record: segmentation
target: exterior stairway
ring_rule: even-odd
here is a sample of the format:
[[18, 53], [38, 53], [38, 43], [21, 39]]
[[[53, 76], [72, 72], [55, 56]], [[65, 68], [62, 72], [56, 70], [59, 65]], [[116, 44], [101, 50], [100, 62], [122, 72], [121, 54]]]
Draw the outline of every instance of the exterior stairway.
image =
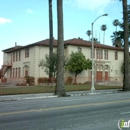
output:
[[1, 73], [1, 77], [4, 77], [5, 74], [10, 67], [11, 69], [11, 65], [2, 65]]

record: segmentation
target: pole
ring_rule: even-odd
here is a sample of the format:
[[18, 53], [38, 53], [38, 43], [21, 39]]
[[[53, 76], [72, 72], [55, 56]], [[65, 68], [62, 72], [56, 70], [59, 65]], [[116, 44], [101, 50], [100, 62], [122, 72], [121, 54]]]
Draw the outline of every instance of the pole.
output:
[[95, 89], [94, 86], [94, 46], [93, 33], [93, 24], [95, 23], [92, 23], [92, 85], [91, 90], [92, 94]]
[[94, 76], [95, 78], [94, 73], [95, 69], [94, 60], [94, 46], [93, 33], [93, 28], [94, 22], [98, 19], [103, 16], [107, 16], [109, 14], [104, 14], [100, 16], [95, 19], [91, 26], [92, 26], [92, 80], [91, 93], [92, 91], [92, 94], [95, 89], [94, 84], [95, 81]]

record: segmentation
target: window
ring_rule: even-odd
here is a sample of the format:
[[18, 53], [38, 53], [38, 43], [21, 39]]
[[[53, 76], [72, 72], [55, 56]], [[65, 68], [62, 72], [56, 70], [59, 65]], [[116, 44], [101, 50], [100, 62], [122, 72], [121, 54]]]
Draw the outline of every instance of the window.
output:
[[14, 77], [15, 69], [13, 67], [13, 79]]
[[13, 52], [13, 62], [15, 62], [15, 52]]
[[105, 65], [105, 70], [108, 70], [108, 65]]
[[25, 51], [25, 58], [29, 57], [29, 48], [26, 48]]
[[78, 47], [78, 52], [82, 52], [82, 48], [80, 47]]
[[104, 59], [108, 59], [108, 50], [104, 50]]
[[12, 69], [10, 69], [10, 78], [12, 78]]
[[17, 67], [16, 70], [16, 76], [15, 76], [17, 79]]
[[16, 61], [18, 61], [18, 52], [16, 52]]
[[96, 55], [97, 59], [102, 59], [103, 55], [102, 57], [102, 49], [97, 49], [96, 51]]
[[20, 79], [20, 66], [18, 69], [18, 76]]
[[19, 61], [21, 61], [21, 51], [19, 51]]
[[118, 60], [118, 52], [115, 52], [115, 60]]

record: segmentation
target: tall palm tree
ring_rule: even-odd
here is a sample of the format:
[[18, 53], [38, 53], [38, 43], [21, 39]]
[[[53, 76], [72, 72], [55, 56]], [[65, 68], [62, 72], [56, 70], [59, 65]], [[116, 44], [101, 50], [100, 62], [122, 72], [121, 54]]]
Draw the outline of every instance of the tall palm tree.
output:
[[113, 36], [112, 34], [111, 39], [112, 40], [113, 46], [120, 48], [123, 48], [123, 31], [119, 31], [117, 32], [113, 32]]
[[117, 31], [117, 26], [119, 26], [119, 20], [117, 19], [116, 18], [113, 22], [113, 24], [116, 28], [116, 33]]
[[89, 30], [85, 33], [88, 35], [89, 38], [89, 42], [90, 40], [91, 30]]
[[[52, 0], [48, 0], [49, 4], [49, 40], [50, 38], [49, 43], [49, 52], [50, 62], [53, 54], [53, 20], [52, 7]], [[51, 68], [49, 68], [49, 77], [52, 77], [53, 75], [52, 71], [51, 73]]]
[[[93, 41], [97, 43], [99, 43], [98, 39], [97, 38], [93, 38]], [[92, 38], [90, 40], [92, 43]]]
[[123, 14], [123, 19], [124, 23], [123, 21], [124, 25], [123, 23], [124, 33], [124, 79], [123, 86], [123, 90], [126, 91], [130, 90], [129, 81], [129, 43], [128, 45], [129, 33], [128, 35], [129, 31], [128, 16], [127, 4], [127, 0], [122, 0]]
[[66, 96], [66, 93], [64, 83], [64, 40], [63, 25], [63, 1], [61, 0], [57, 0], [57, 18], [58, 26], [57, 24], [58, 28], [58, 40], [57, 55], [57, 61], [58, 59], [57, 64], [57, 87], [56, 94], [58, 94], [58, 96]]
[[103, 39], [103, 44], [105, 44], [105, 32], [107, 28], [107, 26], [105, 24], [101, 26], [101, 30], [104, 32]]

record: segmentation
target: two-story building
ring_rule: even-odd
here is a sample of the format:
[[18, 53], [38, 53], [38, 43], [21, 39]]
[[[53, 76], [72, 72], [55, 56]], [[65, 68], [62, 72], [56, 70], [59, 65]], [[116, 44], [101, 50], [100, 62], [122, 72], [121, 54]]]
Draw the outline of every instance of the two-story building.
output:
[[[44, 59], [46, 54], [49, 54], [49, 39], [45, 39], [45, 40], [24, 46], [19, 46], [15, 45], [14, 47], [3, 50], [3, 59], [2, 72], [2, 76], [6, 76], [7, 82], [22, 82], [25, 76], [31, 76], [35, 78], [35, 84], [38, 84], [38, 78], [41, 77], [47, 77], [47, 76], [43, 69], [42, 69], [38, 66], [40, 59]], [[111, 46], [101, 44], [97, 43], [94, 43], [94, 55], [95, 75], [95, 81], [104, 81], [113, 80], [122, 81], [123, 76], [121, 72], [121, 66], [123, 62], [123, 49], [118, 48]], [[83, 53], [85, 55], [86, 59], [91, 59], [92, 57], [92, 51], [91, 46], [92, 48], [92, 43], [88, 41], [84, 40], [80, 38], [73, 38], [75, 39], [66, 40], [64, 43], [64, 53], [66, 58], [70, 58], [69, 57], [72, 51], [74, 52], [78, 51]], [[91, 81], [91, 70], [84, 70], [80, 75], [79, 73], [78, 78], [77, 82], [83, 83], [87, 81]], [[57, 40], [53, 38], [53, 41], [54, 51], [57, 47]], [[65, 78], [68, 76], [75, 76], [69, 72], [65, 72]]]

